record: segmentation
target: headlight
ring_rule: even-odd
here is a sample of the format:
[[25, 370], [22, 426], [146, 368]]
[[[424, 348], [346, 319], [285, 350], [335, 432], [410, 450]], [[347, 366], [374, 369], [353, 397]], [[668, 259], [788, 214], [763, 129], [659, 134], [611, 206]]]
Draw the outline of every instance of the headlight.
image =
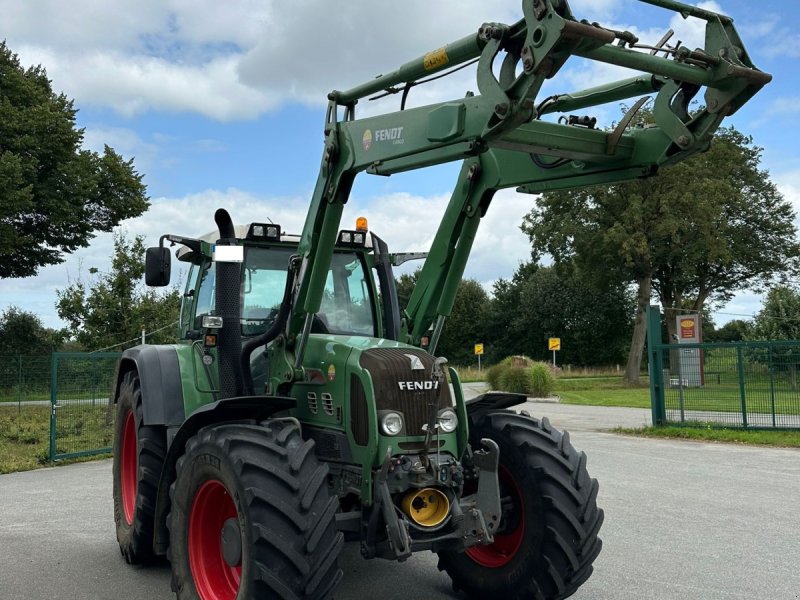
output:
[[445, 409], [439, 413], [438, 422], [441, 429], [444, 433], [449, 433], [454, 432], [458, 424], [458, 419], [456, 413], [451, 409]]
[[381, 417], [380, 423], [382, 432], [386, 435], [391, 436], [396, 436], [403, 430], [403, 422], [402, 417], [399, 413], [393, 412], [388, 412]]

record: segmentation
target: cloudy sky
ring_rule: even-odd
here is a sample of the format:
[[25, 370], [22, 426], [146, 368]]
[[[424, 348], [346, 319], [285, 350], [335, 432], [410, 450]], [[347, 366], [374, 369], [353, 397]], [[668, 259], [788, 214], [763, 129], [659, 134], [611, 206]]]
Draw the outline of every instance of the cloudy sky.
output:
[[[152, 244], [165, 232], [197, 236], [213, 229], [213, 210], [225, 206], [238, 223], [271, 219], [299, 233], [316, 176], [322, 145], [326, 92], [351, 87], [439, 46], [472, 33], [485, 21], [513, 22], [521, 16], [520, 0], [457, 0], [388, 2], [381, 0], [351, 0], [347, 2], [255, 0], [116, 0], [110, 3], [93, 0], [0, 0], [4, 20], [0, 33], [25, 65], [43, 64], [56, 89], [75, 99], [86, 148], [101, 150], [106, 143], [134, 162], [148, 187], [152, 205], [147, 214], [122, 224], [129, 235], [144, 234]], [[793, 0], [721, 0], [701, 5], [732, 15], [756, 65], [774, 75], [775, 80], [729, 120], [765, 148], [764, 163], [784, 194], [800, 209], [800, 155], [796, 149], [800, 120], [800, 14]], [[360, 176], [344, 215], [345, 224], [361, 214], [396, 251], [427, 250], [457, 174], [457, 164], [387, 178]], [[518, 225], [536, 198], [509, 192], [498, 194], [479, 232], [466, 274], [490, 287], [492, 281], [510, 275], [529, 255], [529, 246]], [[36, 278], [0, 281], [0, 311], [11, 304], [39, 314], [47, 326], [61, 326], [55, 311], [56, 292], [79, 278], [89, 279], [89, 268], [108, 268], [111, 235], [97, 235], [91, 246], [72, 255], [65, 263], [43, 269]], [[631, 0], [570, 0], [575, 16], [636, 33], [645, 42], [655, 43], [669, 26], [690, 47], [702, 45], [702, 23]], [[542, 94], [574, 91], [629, 74], [610, 67], [591, 65], [576, 59], [568, 64]], [[460, 97], [475, 86], [473, 72], [468, 70], [411, 92], [411, 106]], [[743, 293], [717, 316], [718, 323], [759, 310], [758, 296]], [[397, 110], [397, 98], [359, 105], [360, 113]], [[603, 127], [619, 115], [615, 106], [596, 111]]]

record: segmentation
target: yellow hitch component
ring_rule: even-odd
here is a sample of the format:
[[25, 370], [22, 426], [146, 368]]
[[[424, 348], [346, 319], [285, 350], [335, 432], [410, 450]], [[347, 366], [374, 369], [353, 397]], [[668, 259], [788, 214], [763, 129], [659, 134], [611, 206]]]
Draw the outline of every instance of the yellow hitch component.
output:
[[411, 518], [414, 523], [423, 527], [433, 527], [442, 523], [449, 513], [450, 505], [448, 498], [444, 493], [434, 488], [424, 488], [420, 490], [412, 490], [407, 493], [402, 501], [402, 508], [405, 514]]

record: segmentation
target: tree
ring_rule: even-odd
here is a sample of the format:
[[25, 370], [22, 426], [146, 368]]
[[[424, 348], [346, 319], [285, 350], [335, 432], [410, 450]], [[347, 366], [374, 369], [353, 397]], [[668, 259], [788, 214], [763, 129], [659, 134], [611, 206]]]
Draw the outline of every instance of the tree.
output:
[[48, 356], [54, 351], [59, 350], [67, 336], [67, 331], [46, 328], [39, 317], [33, 313], [27, 312], [11, 305], [0, 316], [0, 346], [4, 355]]
[[88, 245], [96, 231], [111, 231], [121, 220], [141, 215], [148, 207], [145, 187], [131, 160], [125, 161], [107, 145], [102, 154], [81, 149], [83, 130], [75, 127], [76, 110], [64, 94], [54, 94], [43, 66], [23, 69], [17, 56], [10, 51], [4, 42], [0, 42], [0, 180], [0, 279], [35, 275], [41, 266], [63, 262], [65, 254]]
[[[633, 383], [638, 382], [646, 330], [645, 311], [653, 291], [657, 294], [667, 314], [686, 307], [700, 311], [708, 300], [723, 301], [742, 289], [759, 290], [775, 279], [785, 279], [798, 272], [800, 252], [791, 204], [782, 197], [764, 169], [759, 169], [762, 149], [752, 145], [752, 139], [732, 128], [719, 130], [708, 151], [664, 170], [654, 177], [620, 184], [542, 194], [539, 205], [526, 216], [522, 227], [531, 239], [535, 257], [550, 252], [557, 264], [574, 260], [590, 282], [608, 278], [635, 283], [637, 291], [636, 320], [626, 367], [626, 378]], [[674, 319], [666, 319], [670, 340], [675, 331]]]
[[800, 340], [800, 292], [796, 289], [786, 286], [778, 286], [769, 291], [764, 301], [762, 309], [753, 319], [752, 338], [762, 340]]
[[[460, 281], [451, 313], [447, 319], [436, 350], [437, 355], [447, 357], [451, 363], [462, 365], [472, 363], [475, 359], [473, 352], [475, 343], [480, 343], [484, 340], [486, 329], [486, 322], [489, 306], [489, 296], [478, 281], [470, 279]], [[410, 274], [402, 274], [396, 282], [399, 304], [401, 311], [405, 309], [415, 286], [420, 270]]]
[[539, 360], [551, 360], [551, 355], [547, 348], [547, 338], [560, 337], [563, 345], [558, 358], [561, 363], [585, 366], [609, 365], [619, 362], [625, 354], [630, 337], [633, 308], [633, 301], [626, 285], [610, 282], [603, 288], [588, 286], [575, 269], [522, 265], [510, 282], [501, 280], [495, 284], [490, 320], [492, 349], [494, 359], [513, 354], [523, 354]]
[[460, 282], [451, 313], [447, 319], [436, 351], [437, 355], [447, 357], [450, 362], [461, 365], [467, 365], [475, 362], [474, 345], [485, 341], [486, 333], [486, 316], [489, 306], [489, 298], [487, 293], [478, 281], [471, 279], [467, 279]]
[[398, 298], [398, 304], [402, 312], [407, 306], [417, 280], [418, 275], [420, 270], [418, 269], [412, 274], [403, 274], [395, 281]]
[[142, 330], [154, 333], [146, 339], [150, 343], [168, 343], [174, 341], [180, 303], [180, 293], [174, 288], [163, 294], [148, 288], [143, 284], [145, 247], [142, 236], [136, 236], [131, 243], [122, 233], [114, 236], [114, 252], [111, 271], [102, 274], [92, 269], [93, 280], [89, 286], [80, 280], [57, 293], [58, 297], [57, 308], [59, 317], [67, 321], [76, 333], [78, 341], [88, 350], [99, 349], [138, 339]]
[[709, 336], [704, 337], [704, 341], [713, 342], [734, 342], [741, 341], [752, 338], [752, 323], [744, 320], [737, 319], [728, 322], [719, 328], [714, 330]]

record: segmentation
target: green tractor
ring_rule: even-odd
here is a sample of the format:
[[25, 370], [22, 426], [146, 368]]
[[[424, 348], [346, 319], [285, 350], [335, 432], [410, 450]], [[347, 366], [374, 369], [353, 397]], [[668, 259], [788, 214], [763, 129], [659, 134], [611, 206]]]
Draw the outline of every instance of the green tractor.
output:
[[[570, 597], [590, 575], [601, 545], [602, 510], [597, 507], [598, 483], [587, 473], [586, 456], [548, 422], [510, 409], [525, 403], [525, 396], [492, 392], [466, 400], [456, 371], [435, 352], [479, 225], [497, 190], [512, 187], [530, 193], [641, 178], [706, 148], [721, 122], [771, 79], [753, 66], [729, 18], [670, 0], [642, 0], [707, 21], [706, 48], [668, 47], [664, 39], [645, 54], [634, 35], [575, 20], [565, 0], [524, 0], [523, 19], [512, 25], [484, 24], [479, 31], [353, 89], [329, 93], [322, 164], [303, 230], [293, 237], [272, 221], [236, 227], [225, 209], [214, 214], [218, 232], [202, 238], [166, 235], [146, 255], [147, 284], [166, 285], [170, 280], [171, 243], [188, 272], [180, 321], [181, 344], [166, 346], [141, 345], [123, 353], [115, 389], [114, 510], [120, 550], [130, 564], [168, 557], [178, 599], [226, 600], [257, 598], [329, 599], [342, 576], [337, 560], [346, 540], [358, 542], [364, 558], [407, 559], [414, 551], [433, 550], [456, 588], [471, 598], [556, 599]], [[341, 228], [342, 211], [358, 172], [385, 175], [458, 160], [464, 165], [431, 247], [425, 255], [393, 254], [361, 217], [353, 228]], [[422, 79], [475, 60], [479, 95], [361, 119], [355, 118], [356, 101], [377, 94], [406, 93]], [[542, 85], [573, 55], [643, 71], [626, 80], [533, 102]], [[643, 102], [636, 102], [614, 130], [599, 130], [588, 115], [565, 114], [556, 122], [541, 120], [547, 113], [564, 113], [654, 93], [653, 125], [628, 127]], [[407, 307], [399, 307], [392, 268], [413, 257], [426, 259]], [[704, 107], [691, 111], [690, 102], [705, 87]]]

